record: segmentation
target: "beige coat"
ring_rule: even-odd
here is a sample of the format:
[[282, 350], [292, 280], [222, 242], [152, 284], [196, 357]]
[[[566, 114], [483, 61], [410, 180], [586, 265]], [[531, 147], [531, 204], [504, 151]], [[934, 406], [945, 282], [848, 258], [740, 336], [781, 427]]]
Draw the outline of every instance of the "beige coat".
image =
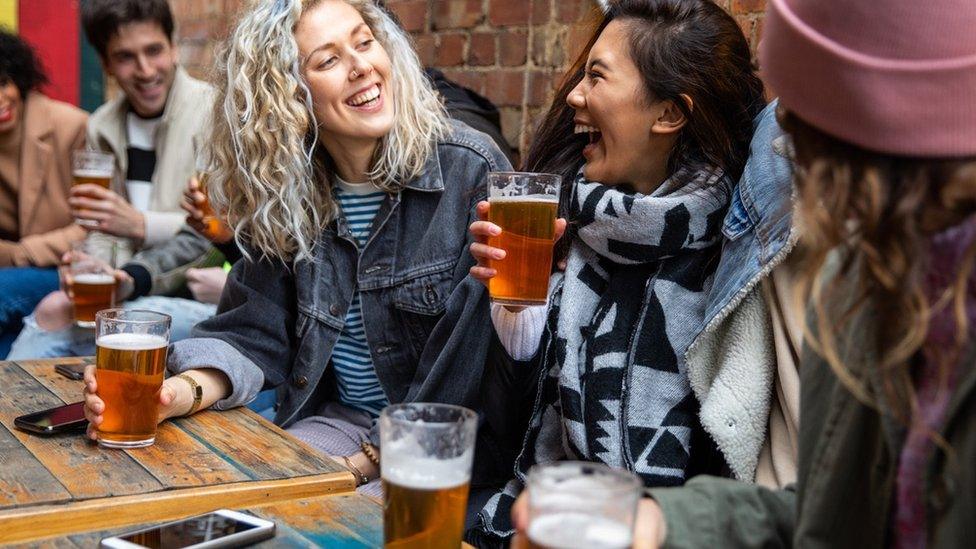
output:
[[71, 151], [84, 147], [87, 115], [84, 111], [65, 103], [51, 99], [39, 93], [30, 93], [25, 102], [23, 142], [21, 149], [17, 202], [20, 240], [15, 242], [0, 240], [0, 267], [25, 266], [56, 266], [73, 241], [83, 239], [86, 232], [74, 223], [67, 200], [72, 182]]
[[[140, 243], [131, 242], [126, 239], [114, 239], [102, 234], [93, 234], [100, 245], [116, 241], [117, 251], [115, 255], [117, 264], [125, 263], [137, 249], [153, 247], [173, 237], [184, 224], [186, 213], [179, 208], [182, 194], [195, 169], [192, 142], [193, 137], [208, 127], [214, 96], [212, 87], [188, 75], [183, 68], [178, 67], [172, 88], [163, 113], [155, 143], [156, 163], [152, 179], [153, 187], [148, 211], [143, 212], [145, 219], [145, 241]], [[88, 142], [96, 149], [112, 153], [116, 158], [116, 171], [113, 190], [126, 197], [125, 178], [127, 167], [127, 150], [126, 116], [129, 111], [128, 103], [124, 95], [99, 108], [92, 116], [88, 126]], [[109, 253], [103, 249], [100, 254]]]

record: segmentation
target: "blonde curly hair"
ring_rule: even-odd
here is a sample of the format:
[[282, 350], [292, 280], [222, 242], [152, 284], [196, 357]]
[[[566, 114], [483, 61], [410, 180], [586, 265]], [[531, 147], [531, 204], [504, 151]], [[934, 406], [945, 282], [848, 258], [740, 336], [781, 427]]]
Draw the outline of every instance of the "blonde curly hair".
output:
[[240, 249], [287, 262], [311, 259], [315, 241], [324, 227], [338, 215], [338, 207], [330, 191], [334, 173], [329, 155], [320, 144], [310, 91], [302, 75], [300, 53], [293, 33], [303, 14], [324, 1], [343, 1], [357, 10], [391, 59], [394, 118], [392, 130], [381, 140], [370, 165], [369, 178], [376, 186], [393, 193], [421, 173], [437, 144], [448, 132], [447, 116], [442, 103], [428, 81], [406, 32], [382, 9], [369, 0], [258, 0], [242, 18], [222, 49], [215, 79], [218, 90], [209, 151], [204, 152], [210, 167], [207, 190], [214, 208], [223, 214], [234, 229]]

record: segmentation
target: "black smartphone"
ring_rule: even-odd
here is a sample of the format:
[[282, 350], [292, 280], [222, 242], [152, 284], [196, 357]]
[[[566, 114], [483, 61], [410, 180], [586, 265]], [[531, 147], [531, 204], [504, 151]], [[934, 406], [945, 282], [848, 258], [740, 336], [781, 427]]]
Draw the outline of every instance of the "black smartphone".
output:
[[75, 403], [25, 415], [15, 418], [14, 423], [17, 428], [27, 431], [40, 434], [51, 434], [87, 428], [88, 423], [84, 416], [84, 402]]
[[78, 363], [76, 364], [59, 364], [55, 365], [55, 371], [60, 374], [72, 380], [83, 380], [84, 371], [87, 365], [83, 363]]

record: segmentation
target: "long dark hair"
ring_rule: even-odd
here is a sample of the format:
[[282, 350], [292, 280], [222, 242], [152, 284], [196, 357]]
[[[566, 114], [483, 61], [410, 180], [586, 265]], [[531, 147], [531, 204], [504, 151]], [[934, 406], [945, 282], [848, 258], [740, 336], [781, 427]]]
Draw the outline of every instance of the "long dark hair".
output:
[[[575, 112], [566, 102], [566, 98], [583, 77], [586, 61], [594, 43], [610, 21], [619, 20], [627, 24], [630, 37], [630, 53], [643, 78], [645, 99], [649, 101], [672, 100], [689, 120], [680, 132], [668, 160], [669, 176], [684, 164], [703, 163], [719, 167], [735, 181], [741, 175], [748, 153], [753, 118], [764, 108], [763, 84], [756, 74], [748, 43], [739, 26], [731, 16], [709, 0], [621, 0], [611, 3], [609, 11], [565, 77], [526, 155], [523, 169], [558, 174], [563, 178], [560, 214], [565, 217], [574, 177], [583, 163], [582, 150], [588, 138], [572, 134]], [[572, 225], [558, 247], [557, 257], [564, 257], [573, 236]], [[693, 99], [691, 108], [682, 97], [682, 93]]]

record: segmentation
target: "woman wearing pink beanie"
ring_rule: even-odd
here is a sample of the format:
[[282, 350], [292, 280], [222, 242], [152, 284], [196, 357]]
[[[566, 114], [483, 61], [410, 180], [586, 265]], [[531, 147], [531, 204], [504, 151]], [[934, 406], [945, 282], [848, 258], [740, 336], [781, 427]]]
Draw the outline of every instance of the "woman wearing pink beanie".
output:
[[874, 0], [769, 0], [760, 58], [766, 81], [780, 96], [782, 124], [794, 139], [805, 280], [810, 309], [808, 342], [801, 359], [801, 403], [798, 481], [793, 489], [775, 491], [726, 479], [698, 477], [680, 488], [649, 490], [656, 503], [639, 518], [638, 535], [651, 544], [684, 547], [976, 547], [976, 251], [976, 31], [976, 3], [972, 0]]

